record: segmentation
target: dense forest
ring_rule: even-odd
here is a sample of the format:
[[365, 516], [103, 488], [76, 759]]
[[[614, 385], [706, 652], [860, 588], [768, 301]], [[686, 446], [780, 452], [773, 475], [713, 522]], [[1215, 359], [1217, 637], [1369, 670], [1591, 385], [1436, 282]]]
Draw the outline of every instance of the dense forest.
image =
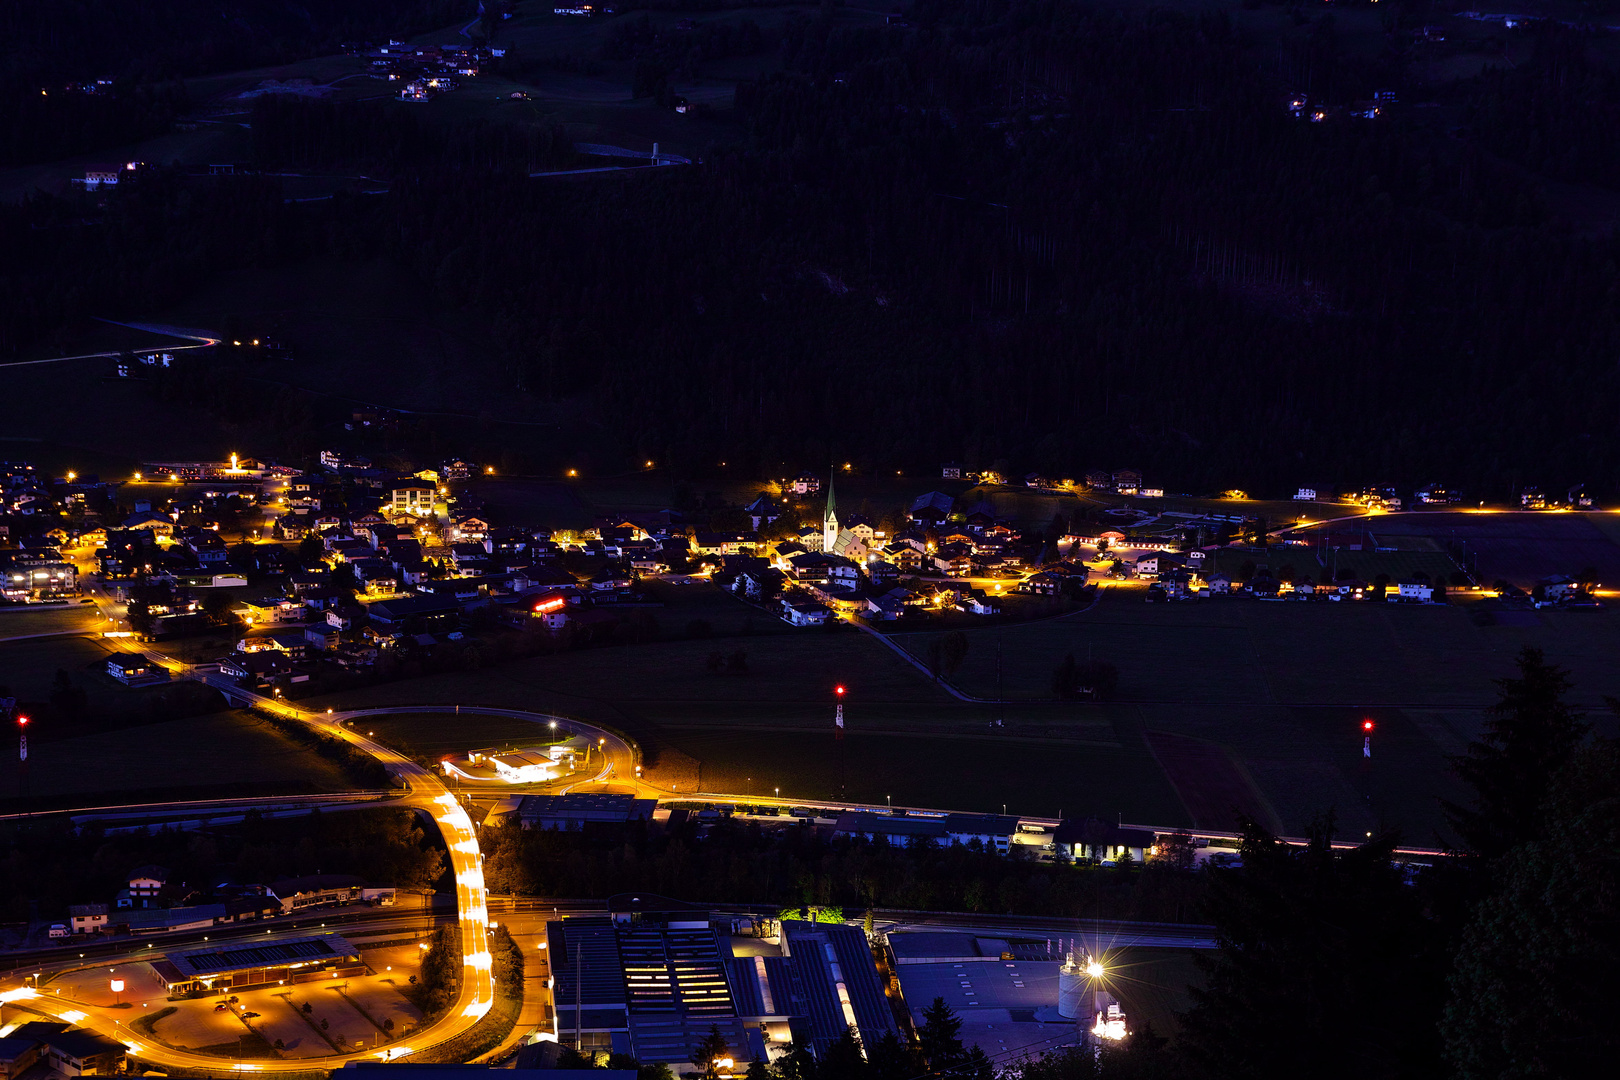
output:
[[[1095, 7], [1078, 0], [917, 0], [900, 26], [797, 15], [772, 36], [784, 70], [737, 87], [739, 141], [711, 147], [700, 164], [601, 182], [531, 180], [525, 173], [573, 158], [565, 135], [542, 123], [418, 136], [418, 121], [374, 108], [277, 101], [255, 113], [255, 152], [265, 165], [363, 163], [395, 178], [389, 195], [284, 206], [272, 177], [210, 180], [154, 174], [98, 211], [50, 198], [0, 212], [0, 238], [12, 252], [0, 314], [0, 352], [13, 353], [77, 314], [153, 311], [217, 269], [334, 258], [394, 260], [485, 320], [515, 393], [577, 404], [624, 457], [651, 455], [690, 476], [726, 461], [769, 475], [838, 458], [869, 468], [931, 468], [943, 459], [1068, 475], [1087, 467], [1137, 464], [1173, 491], [1444, 480], [1492, 498], [1525, 484], [1614, 488], [1620, 452], [1610, 419], [1620, 401], [1617, 242], [1549, 209], [1543, 182], [1620, 183], [1620, 90], [1590, 31], [1544, 23], [1529, 62], [1487, 72], [1444, 91], [1444, 109], [1392, 108], [1376, 119], [1307, 123], [1287, 113], [1296, 80], [1345, 103], [1403, 83], [1398, 59], [1350, 59], [1328, 13], [1305, 13], [1284, 55], [1265, 60], [1224, 15]], [[629, 16], [607, 48], [656, 85], [690, 63]], [[741, 21], [703, 46], [726, 54], [761, 47]]]

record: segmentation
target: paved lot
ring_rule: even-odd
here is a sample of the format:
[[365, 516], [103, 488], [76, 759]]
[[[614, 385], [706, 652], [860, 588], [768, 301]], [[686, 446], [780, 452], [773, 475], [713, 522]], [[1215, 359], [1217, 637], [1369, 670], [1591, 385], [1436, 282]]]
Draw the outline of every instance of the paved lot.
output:
[[[420, 952], [414, 945], [365, 950], [363, 956], [376, 974], [235, 991], [238, 1001], [230, 1011], [215, 1009], [231, 992], [171, 1002], [149, 965], [140, 962], [67, 974], [47, 985], [46, 992], [102, 1009], [128, 1026], [139, 1018], [171, 1007], [175, 1010], [154, 1024], [153, 1035], [161, 1042], [179, 1048], [227, 1047], [254, 1030], [272, 1047], [280, 1040], [280, 1054], [293, 1058], [326, 1056], [335, 1052], [331, 1042], [350, 1049], [371, 1048], [402, 1037], [420, 1022], [420, 1012], [400, 993], [418, 969]], [[116, 998], [109, 985], [115, 978], [124, 980], [123, 1010], [113, 1010]], [[378, 1027], [392, 1020], [394, 1029], [388, 1034]], [[323, 1033], [314, 1029], [323, 1021], [328, 1024]], [[306, 1003], [312, 1008], [309, 1014], [302, 1013]]]

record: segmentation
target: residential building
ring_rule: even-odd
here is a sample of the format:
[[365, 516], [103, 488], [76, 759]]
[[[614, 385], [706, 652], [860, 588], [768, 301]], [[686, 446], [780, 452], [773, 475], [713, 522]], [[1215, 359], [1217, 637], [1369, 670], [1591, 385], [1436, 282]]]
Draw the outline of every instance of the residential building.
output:
[[169, 681], [169, 672], [140, 653], [115, 653], [108, 657], [106, 664], [107, 674], [128, 686], [146, 685]]
[[1386, 593], [1386, 598], [1393, 602], [1426, 603], [1431, 602], [1433, 590], [1431, 584], [1426, 581], [1399, 582], [1398, 591]]
[[782, 618], [793, 626], [812, 626], [825, 624], [832, 616], [832, 610], [820, 603], [793, 602], [783, 602], [782, 607]]
[[169, 871], [164, 867], [148, 864], [131, 871], [126, 888], [119, 893], [115, 901], [116, 908], [146, 908], [155, 906], [168, 881]]
[[88, 1030], [73, 1028], [65, 1021], [35, 1020], [16, 1027], [7, 1038], [37, 1043], [40, 1049], [35, 1060], [57, 1075], [66, 1077], [87, 1076], [109, 1076], [122, 1072], [128, 1048], [121, 1042]]
[[69, 906], [70, 925], [74, 934], [98, 933], [107, 928], [110, 907], [104, 903], [93, 903]]
[[821, 480], [813, 473], [805, 472], [800, 474], [786, 485], [787, 489], [794, 494], [802, 496], [818, 494], [821, 488]]
[[417, 517], [431, 516], [437, 491], [432, 485], [422, 484], [409, 484], [394, 487], [391, 491], [390, 511], [396, 515], [407, 515]]

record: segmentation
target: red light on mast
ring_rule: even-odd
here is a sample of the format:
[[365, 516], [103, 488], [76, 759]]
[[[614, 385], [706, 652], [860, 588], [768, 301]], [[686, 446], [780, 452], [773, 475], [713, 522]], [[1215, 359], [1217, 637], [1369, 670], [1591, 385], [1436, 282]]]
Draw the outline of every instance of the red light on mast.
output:
[[844, 695], [846, 691], [845, 687], [842, 685], [838, 685], [835, 689], [836, 694], [840, 696]]
[[25, 716], [18, 716], [17, 719], [19, 726], [25, 726], [29, 722], [29, 718]]
[[1370, 720], [1364, 720], [1362, 725], [1363, 731], [1369, 732], [1374, 729], [1374, 722]]

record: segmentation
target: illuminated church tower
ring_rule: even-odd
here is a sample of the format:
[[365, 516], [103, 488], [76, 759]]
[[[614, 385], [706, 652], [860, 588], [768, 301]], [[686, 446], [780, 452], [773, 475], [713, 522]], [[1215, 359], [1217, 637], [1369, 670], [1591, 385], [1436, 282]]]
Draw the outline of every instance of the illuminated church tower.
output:
[[824, 542], [823, 551], [831, 553], [835, 546], [840, 530], [835, 509], [835, 498], [832, 479], [830, 476], [828, 486], [828, 493], [823, 528]]

